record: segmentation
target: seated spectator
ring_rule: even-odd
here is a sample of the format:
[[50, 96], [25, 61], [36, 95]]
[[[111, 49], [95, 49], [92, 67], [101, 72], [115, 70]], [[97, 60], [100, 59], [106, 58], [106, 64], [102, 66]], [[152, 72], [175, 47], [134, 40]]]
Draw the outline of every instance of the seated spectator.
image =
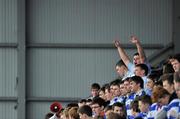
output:
[[105, 116], [104, 112], [104, 108], [105, 100], [101, 99], [103, 98], [97, 97], [93, 99], [91, 106], [93, 113], [93, 117], [95, 117], [102, 118], [100, 117], [104, 118]]
[[180, 54], [177, 54], [173, 56], [171, 62], [172, 65], [175, 72], [179, 72], [180, 70]]
[[157, 77], [159, 77], [155, 74], [150, 74], [147, 78], [147, 85], [146, 83], [147, 90], [146, 94], [150, 96], [152, 95], [152, 91], [155, 83], [157, 81]]
[[87, 99], [93, 99], [94, 97], [98, 97], [99, 95], [100, 85], [97, 83], [93, 83], [91, 86], [91, 96]]
[[147, 118], [147, 115], [149, 111], [149, 109], [152, 103], [151, 98], [149, 95], [145, 95], [138, 98], [138, 106], [140, 110], [140, 112], [138, 116], [135, 118], [139, 117], [140, 118], [144, 118], [142, 119]]
[[116, 113], [120, 115], [121, 119], [126, 119], [126, 113], [125, 109], [126, 111], [125, 106], [123, 103], [117, 102], [113, 104], [112, 108], [114, 113]]
[[106, 119], [108, 118], [109, 113], [113, 112], [112, 107], [113, 106], [106, 106], [104, 109], [104, 111]]
[[132, 101], [130, 107], [131, 111], [131, 115], [128, 115], [128, 119], [133, 119], [137, 117], [139, 115], [140, 111], [138, 107], [138, 102], [139, 101], [136, 100]]
[[165, 74], [161, 76], [161, 79], [163, 84], [163, 88], [167, 90], [170, 94], [170, 97], [169, 102], [170, 102], [174, 99], [178, 98], [174, 88], [173, 75], [174, 74]]
[[78, 112], [76, 111], [78, 111], [78, 107], [72, 107], [69, 111], [69, 119], [80, 119], [79, 116]]
[[81, 99], [78, 104], [79, 107], [86, 105], [86, 99]]
[[127, 67], [122, 60], [119, 60], [117, 63], [115, 68], [117, 73], [122, 79], [123, 80], [128, 77], [130, 77], [134, 75], [134, 74], [129, 71]]
[[78, 114], [79, 112], [80, 119], [92, 119], [92, 110], [90, 106], [86, 105], [83, 106], [81, 106], [78, 110]]
[[158, 116], [156, 115], [164, 109], [162, 108], [167, 108], [167, 106], [169, 102], [170, 95], [168, 91], [166, 90], [161, 86], [158, 86], [153, 88], [152, 96], [152, 100], [153, 104], [151, 105], [150, 110], [147, 117], [153, 119], [156, 117]]

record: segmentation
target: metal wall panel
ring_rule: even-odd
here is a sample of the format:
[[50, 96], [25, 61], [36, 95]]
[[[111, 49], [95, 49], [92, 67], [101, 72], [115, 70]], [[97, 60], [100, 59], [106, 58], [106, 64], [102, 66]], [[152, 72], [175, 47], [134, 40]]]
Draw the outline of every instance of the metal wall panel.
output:
[[17, 54], [16, 50], [12, 49], [0, 49], [0, 96], [6, 96], [10, 97], [17, 96], [17, 89], [16, 85], [17, 86], [16, 82], [17, 72]]
[[39, 42], [44, 43], [107, 43], [111, 43], [114, 38], [121, 38], [122, 42], [124, 43], [128, 42], [128, 39], [130, 35], [134, 34], [138, 35], [141, 39], [143, 43], [155, 43], [166, 44], [170, 42], [172, 38], [172, 0], [108, 0], [52, 0], [28, 0], [28, 13], [27, 17], [28, 27], [28, 41], [35, 43]]
[[[27, 65], [27, 93], [28, 97], [83, 97], [87, 97], [90, 93], [90, 85], [95, 82], [102, 84], [108, 83], [116, 78], [115, 70], [114, 67], [116, 63], [119, 59], [119, 56], [117, 51], [113, 49], [109, 50], [105, 49], [47, 49], [32, 49], [28, 50]], [[127, 54], [132, 54], [134, 51], [127, 50]]]
[[65, 97], [83, 97], [88, 96], [88, 94], [91, 83], [97, 82], [102, 84], [111, 80], [116, 77], [114, 72], [113, 72], [116, 61], [114, 58], [118, 59], [118, 56], [114, 50], [108, 50], [102, 49], [104, 50], [88, 49], [51, 49], [33, 49], [28, 51], [28, 55], [27, 60], [28, 58], [27, 71], [27, 78], [28, 84], [27, 86], [28, 96], [33, 96], [38, 97], [36, 96]]
[[3, 119], [17, 119], [17, 112], [15, 108], [16, 104], [17, 103], [11, 102], [0, 102], [0, 118]]
[[1, 7], [0, 14], [1, 17], [0, 22], [0, 44], [1, 42], [6, 43], [16, 43], [17, 41], [17, 0], [0, 0], [0, 9]]

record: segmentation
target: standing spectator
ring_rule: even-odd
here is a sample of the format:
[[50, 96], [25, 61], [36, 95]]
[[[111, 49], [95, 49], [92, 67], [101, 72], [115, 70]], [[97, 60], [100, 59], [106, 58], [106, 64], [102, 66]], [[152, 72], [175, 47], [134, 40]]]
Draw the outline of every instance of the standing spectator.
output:
[[180, 70], [180, 54], [177, 54], [173, 56], [171, 62], [171, 63], [173, 67], [175, 72], [179, 72]]
[[174, 99], [178, 98], [174, 88], [173, 75], [174, 74], [165, 74], [161, 76], [161, 79], [163, 84], [163, 88], [167, 90], [170, 94], [170, 97], [169, 102], [170, 102]]
[[91, 96], [88, 98], [93, 99], [94, 97], [98, 97], [99, 95], [100, 85], [97, 83], [93, 83], [91, 86]]

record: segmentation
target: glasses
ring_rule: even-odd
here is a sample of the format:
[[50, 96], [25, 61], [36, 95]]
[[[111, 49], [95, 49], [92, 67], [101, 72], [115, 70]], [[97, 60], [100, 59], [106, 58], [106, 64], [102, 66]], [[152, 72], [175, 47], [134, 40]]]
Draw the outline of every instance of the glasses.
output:
[[92, 106], [91, 108], [93, 109], [94, 108], [99, 108], [101, 106]]

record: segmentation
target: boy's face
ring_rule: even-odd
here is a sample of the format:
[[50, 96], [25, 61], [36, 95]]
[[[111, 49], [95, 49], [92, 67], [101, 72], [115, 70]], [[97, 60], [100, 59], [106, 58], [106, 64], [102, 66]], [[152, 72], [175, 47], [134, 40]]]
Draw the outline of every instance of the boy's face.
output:
[[115, 106], [113, 111], [115, 112], [113, 113], [116, 113], [122, 116], [123, 116], [123, 111], [122, 107]]
[[135, 92], [137, 92], [139, 88], [139, 84], [135, 84], [137, 83], [133, 81], [130, 82], [131, 92], [137, 93]]
[[95, 97], [99, 95], [99, 90], [97, 89], [91, 89], [91, 93], [93, 97]]
[[138, 101], [138, 105], [141, 112], [146, 113], [144, 112], [148, 112], [149, 108], [149, 104], [143, 103], [142, 101]]
[[98, 105], [100, 104], [92, 104], [91, 106], [92, 110], [95, 115], [95, 116], [99, 116], [101, 112], [102, 111], [100, 106]]

